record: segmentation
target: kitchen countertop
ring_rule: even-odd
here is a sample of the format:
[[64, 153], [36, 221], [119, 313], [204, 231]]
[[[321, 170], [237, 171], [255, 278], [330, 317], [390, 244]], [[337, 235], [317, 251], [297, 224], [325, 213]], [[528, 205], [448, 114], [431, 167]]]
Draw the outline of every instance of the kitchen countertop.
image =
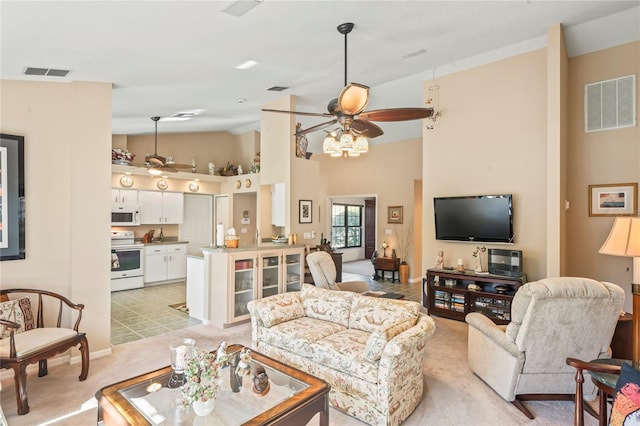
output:
[[[150, 243], [144, 243], [145, 246], [158, 245], [180, 244], [188, 244], [188, 241], [186, 241], [165, 239], [162, 241], [154, 241]], [[141, 241], [135, 241], [140, 243], [143, 241], [139, 240]]]
[[294, 248], [303, 248], [307, 246], [304, 244], [294, 244], [292, 245], [280, 243], [261, 243], [257, 244], [242, 246], [238, 248], [215, 247], [202, 247], [203, 252], [214, 253], [233, 253], [250, 251], [263, 250], [283, 249]]

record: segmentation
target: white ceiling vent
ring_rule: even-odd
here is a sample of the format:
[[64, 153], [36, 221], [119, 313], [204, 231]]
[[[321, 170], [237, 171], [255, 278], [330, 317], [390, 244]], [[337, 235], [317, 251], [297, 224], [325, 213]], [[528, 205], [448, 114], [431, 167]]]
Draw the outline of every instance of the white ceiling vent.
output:
[[222, 7], [220, 11], [237, 17], [241, 16], [245, 14], [260, 4], [264, 0], [234, 0]]
[[589, 132], [615, 129], [620, 128], [636, 126], [637, 122], [636, 113], [636, 75], [630, 75], [623, 77], [589, 84], [585, 85], [585, 132]]
[[66, 77], [70, 70], [58, 69], [41, 68], [35, 67], [27, 67], [24, 72], [25, 75], [45, 76], [58, 77]]

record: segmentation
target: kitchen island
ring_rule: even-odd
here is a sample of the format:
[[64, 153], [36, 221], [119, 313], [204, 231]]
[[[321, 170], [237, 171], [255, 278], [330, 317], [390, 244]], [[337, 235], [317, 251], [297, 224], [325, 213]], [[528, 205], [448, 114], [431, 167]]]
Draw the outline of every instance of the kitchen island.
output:
[[304, 265], [305, 245], [301, 244], [288, 245], [284, 244], [264, 243], [256, 245], [234, 248], [202, 247], [202, 254], [192, 254], [187, 256], [187, 306], [192, 316], [206, 324], [211, 324], [223, 328], [250, 320], [250, 316], [246, 305], [249, 301], [284, 292], [300, 290], [304, 275]]

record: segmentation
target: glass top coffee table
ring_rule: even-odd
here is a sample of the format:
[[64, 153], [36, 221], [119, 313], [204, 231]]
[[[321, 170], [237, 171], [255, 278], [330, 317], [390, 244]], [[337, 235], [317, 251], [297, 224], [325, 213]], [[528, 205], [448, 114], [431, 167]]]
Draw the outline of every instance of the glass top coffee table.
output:
[[[107, 386], [96, 393], [98, 401], [98, 422], [107, 425], [157, 425], [191, 425], [204, 424], [227, 425], [260, 425], [305, 424], [319, 412], [320, 425], [328, 425], [329, 413], [328, 395], [330, 386], [324, 381], [259, 353], [251, 351], [252, 363], [257, 363], [263, 366], [269, 378], [270, 391], [262, 396], [252, 391], [253, 384], [250, 377], [245, 377], [242, 388], [236, 393], [232, 392], [229, 381], [229, 367], [225, 367], [221, 373], [222, 383], [219, 388], [214, 411], [206, 417], [197, 416], [191, 406], [182, 406], [180, 389], [166, 387], [172, 372], [170, 366]], [[242, 345], [229, 345], [228, 352], [242, 350]]]

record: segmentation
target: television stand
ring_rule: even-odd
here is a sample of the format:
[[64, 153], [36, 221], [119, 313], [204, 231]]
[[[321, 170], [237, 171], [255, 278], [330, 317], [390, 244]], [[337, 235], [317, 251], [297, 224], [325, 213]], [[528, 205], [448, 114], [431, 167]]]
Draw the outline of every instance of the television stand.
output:
[[516, 277], [509, 277], [484, 273], [478, 274], [471, 270], [460, 271], [433, 268], [427, 270], [427, 277], [423, 281], [423, 290], [422, 303], [429, 313], [441, 317], [464, 321], [466, 315], [471, 312], [479, 312], [490, 318], [497, 324], [508, 324], [511, 319], [511, 301], [521, 285], [526, 282], [526, 276]]

